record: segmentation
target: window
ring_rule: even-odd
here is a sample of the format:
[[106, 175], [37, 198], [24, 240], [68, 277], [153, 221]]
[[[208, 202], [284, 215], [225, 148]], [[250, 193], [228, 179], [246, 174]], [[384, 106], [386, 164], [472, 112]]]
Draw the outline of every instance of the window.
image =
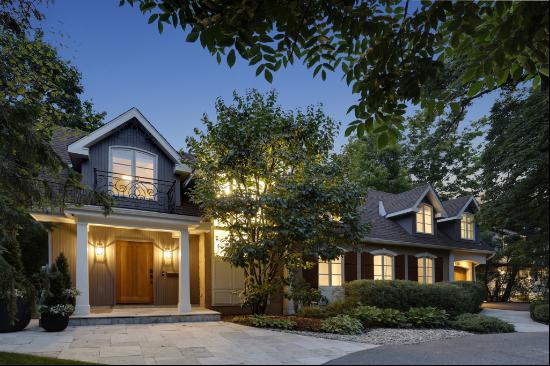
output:
[[434, 280], [433, 264], [434, 262], [433, 258], [429, 257], [419, 257], [418, 260], [418, 283], [423, 284], [433, 284]]
[[329, 261], [319, 261], [319, 286], [341, 286], [342, 282], [342, 257]]
[[114, 195], [128, 197], [146, 199], [156, 199], [156, 189], [153, 183], [156, 176], [156, 156], [152, 154], [132, 149], [124, 148], [111, 148], [111, 168], [112, 174], [110, 186]]
[[393, 257], [388, 255], [374, 255], [373, 260], [374, 258], [374, 280], [393, 280]]
[[474, 225], [474, 215], [470, 213], [465, 213], [462, 215], [461, 222], [461, 238], [464, 239], [470, 240], [474, 240], [474, 234], [475, 230]]
[[419, 233], [433, 234], [433, 210], [432, 206], [425, 204], [420, 206], [418, 211], [416, 215], [416, 231]]

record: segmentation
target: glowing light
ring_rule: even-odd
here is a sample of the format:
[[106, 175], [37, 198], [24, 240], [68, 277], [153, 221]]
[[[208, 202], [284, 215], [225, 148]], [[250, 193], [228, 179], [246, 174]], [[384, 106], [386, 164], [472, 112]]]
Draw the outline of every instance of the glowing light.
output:
[[129, 181], [131, 181], [133, 178], [131, 176], [127, 175], [123, 175], [121, 176], [122, 180]]
[[164, 259], [167, 260], [171, 260], [173, 255], [173, 254], [172, 250], [166, 249], [168, 250], [164, 250]]
[[104, 256], [105, 252], [105, 248], [103, 246], [99, 245], [95, 247], [95, 252], [96, 256], [100, 257]]

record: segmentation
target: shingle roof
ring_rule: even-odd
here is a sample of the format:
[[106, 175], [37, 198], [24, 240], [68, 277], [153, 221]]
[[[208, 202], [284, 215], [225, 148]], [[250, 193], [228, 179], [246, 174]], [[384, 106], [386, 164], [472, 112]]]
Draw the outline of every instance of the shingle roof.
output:
[[459, 197], [455, 199], [448, 200], [443, 202], [443, 205], [449, 216], [452, 217], [457, 216], [462, 209], [468, 202], [471, 198], [471, 196], [462, 196], [464, 197]]
[[69, 165], [71, 162], [67, 147], [69, 145], [87, 135], [89, 133], [84, 131], [65, 127], [57, 127], [53, 130], [51, 142], [52, 147], [55, 152], [61, 159], [65, 164]]
[[429, 184], [423, 184], [408, 191], [397, 194], [392, 194], [386, 193], [386, 197], [384, 201], [384, 204], [387, 214], [398, 212], [412, 207], [421, 197], [425, 193], [429, 186]]
[[362, 218], [364, 222], [370, 223], [370, 230], [365, 239], [367, 241], [370, 239], [377, 239], [391, 241], [401, 244], [407, 243], [413, 246], [416, 244], [433, 245], [451, 248], [463, 249], [492, 250], [483, 243], [465, 242], [453, 240], [441, 231], [437, 231], [437, 235], [431, 236], [418, 236], [411, 234], [407, 231], [394, 220], [381, 216], [379, 212], [379, 202], [382, 201], [387, 212], [387, 204], [390, 203], [394, 205], [399, 196], [409, 198], [414, 197], [418, 197], [418, 189], [414, 189], [415, 193], [411, 193], [405, 192], [401, 194], [394, 194], [373, 190], [369, 191], [367, 199], [362, 212]]

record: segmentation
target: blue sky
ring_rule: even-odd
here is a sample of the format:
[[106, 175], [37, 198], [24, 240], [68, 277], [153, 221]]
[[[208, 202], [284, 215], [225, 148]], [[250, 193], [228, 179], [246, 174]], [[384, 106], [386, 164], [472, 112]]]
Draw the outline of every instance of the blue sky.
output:
[[[280, 104], [286, 109], [302, 108], [312, 104], [323, 104], [324, 112], [342, 124], [336, 143], [337, 150], [345, 143], [344, 130], [353, 117], [344, 113], [354, 101], [354, 97], [339, 73], [329, 74], [326, 81], [312, 78], [312, 71], [300, 65], [295, 65], [276, 73], [272, 84], [255, 75], [255, 68], [247, 66], [245, 61], [238, 59], [236, 65], [231, 69], [225, 64], [218, 65], [214, 58], [198, 44], [187, 43], [181, 28], [165, 27], [163, 34], [159, 34], [155, 26], [147, 24], [147, 17], [143, 16], [136, 7], [118, 7], [118, 0], [56, 0], [43, 9], [46, 18], [41, 26], [45, 31], [47, 40], [58, 48], [60, 54], [71, 62], [82, 74], [82, 82], [85, 90], [84, 98], [92, 100], [96, 110], [107, 112], [106, 121], [135, 106], [149, 119], [175, 148], [185, 147], [185, 137], [193, 134], [193, 128], [202, 128], [200, 119], [205, 112], [214, 119], [214, 102], [217, 96], [229, 101], [234, 90], [241, 94], [252, 87], [264, 92], [274, 88], [278, 91]], [[489, 95], [473, 104], [466, 121], [478, 119], [489, 111], [495, 99], [495, 95]]]

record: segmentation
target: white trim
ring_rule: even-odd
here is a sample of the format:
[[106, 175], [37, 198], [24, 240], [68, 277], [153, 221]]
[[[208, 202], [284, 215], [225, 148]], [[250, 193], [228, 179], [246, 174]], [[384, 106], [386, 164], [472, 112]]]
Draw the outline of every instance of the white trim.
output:
[[[439, 207], [435, 207], [435, 203], [433, 206], [438, 209], [441, 213], [441, 217], [447, 217], [448, 215], [445, 209], [439, 196], [432, 187], [430, 184], [426, 189], [420, 196], [417, 200], [414, 205], [409, 208], [403, 210], [388, 214], [384, 217], [389, 218], [397, 216], [404, 214], [418, 211], [418, 207], [421, 203], [428, 193], [432, 193], [436, 200]], [[434, 218], [436, 216], [434, 212]]]
[[470, 198], [462, 208], [457, 215], [450, 217], [445, 218], [437, 220], [437, 222], [443, 222], [452, 220], [461, 219], [461, 217], [467, 207], [473, 202], [478, 210], [480, 210], [480, 208], [479, 204], [475, 198], [476, 197], [470, 196]]
[[388, 250], [384, 248], [385, 249], [379, 249], [371, 251], [370, 252], [373, 256], [376, 255], [382, 255], [394, 257], [398, 256], [398, 254], [392, 251]]
[[424, 253], [420, 253], [415, 255], [417, 258], [421, 258], [428, 257], [434, 259], [435, 259], [438, 257], [432, 254], [427, 252], [422, 252]]
[[89, 147], [99, 140], [103, 138], [117, 128], [133, 118], [136, 118], [140, 123], [154, 138], [157, 142], [159, 146], [175, 163], [175, 172], [191, 173], [190, 167], [185, 164], [181, 163], [181, 156], [143, 115], [137, 108], [133, 107], [102, 126], [88, 135], [76, 141], [68, 146], [68, 153], [89, 157]]

